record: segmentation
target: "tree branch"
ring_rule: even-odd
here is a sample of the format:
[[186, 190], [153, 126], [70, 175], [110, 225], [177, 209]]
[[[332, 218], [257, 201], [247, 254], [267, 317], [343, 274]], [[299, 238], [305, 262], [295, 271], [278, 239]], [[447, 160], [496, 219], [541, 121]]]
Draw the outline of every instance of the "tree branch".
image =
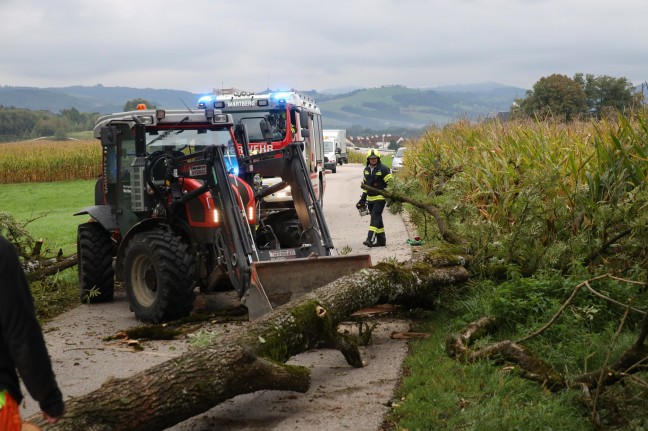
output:
[[461, 238], [449, 230], [445, 220], [441, 214], [439, 209], [436, 205], [424, 203], [404, 196], [400, 196], [385, 190], [379, 190], [363, 184], [361, 185], [362, 189], [369, 191], [373, 193], [377, 193], [387, 198], [395, 201], [408, 203], [425, 211], [432, 215], [436, 223], [442, 238], [449, 243], [455, 245], [460, 244], [464, 242]]

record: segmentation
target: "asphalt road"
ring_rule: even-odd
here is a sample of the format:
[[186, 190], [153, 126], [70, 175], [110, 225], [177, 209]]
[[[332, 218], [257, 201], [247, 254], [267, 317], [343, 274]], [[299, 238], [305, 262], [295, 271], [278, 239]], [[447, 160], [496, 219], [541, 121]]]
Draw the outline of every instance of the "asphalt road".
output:
[[[374, 333], [373, 343], [362, 350], [366, 366], [359, 369], [349, 368], [340, 352], [325, 349], [307, 352], [296, 356], [289, 362], [309, 367], [312, 373], [311, 389], [305, 394], [277, 391], [263, 391], [234, 398], [201, 415], [172, 427], [167, 431], [234, 430], [329, 430], [348, 429], [373, 431], [379, 428], [398, 380], [401, 364], [407, 349], [405, 341], [390, 339], [390, 333], [407, 331], [409, 323], [385, 317]], [[106, 337], [140, 324], [130, 311], [124, 291], [118, 290], [114, 301], [108, 304], [81, 305], [57, 317], [43, 328], [57, 378], [66, 399], [85, 394], [99, 387], [108, 378], [124, 378], [186, 352], [189, 345], [189, 339], [142, 342], [142, 351], [137, 351], [117, 341], [104, 341]], [[388, 257], [403, 261], [411, 259], [411, 249], [404, 241], [410, 237], [401, 216], [384, 213], [388, 247], [368, 248], [361, 243], [366, 237], [370, 217], [360, 217], [355, 207], [360, 195], [361, 164], [338, 166], [337, 173], [327, 175], [324, 208], [325, 215], [336, 249], [340, 252], [355, 254], [370, 253], [374, 264]], [[23, 418], [37, 412], [38, 406], [28, 395], [22, 409]], [[229, 330], [236, 330], [236, 324], [230, 324]]]
[[334, 244], [337, 250], [342, 251], [347, 247], [351, 249], [350, 254], [370, 253], [374, 264], [384, 259], [391, 258], [401, 261], [409, 260], [411, 256], [411, 247], [405, 242], [410, 236], [401, 216], [390, 214], [386, 208], [383, 215], [387, 240], [387, 247], [368, 248], [361, 243], [367, 238], [369, 223], [369, 216], [361, 217], [355, 207], [362, 193], [361, 184], [363, 166], [359, 164], [349, 164], [338, 167], [336, 173], [327, 175], [324, 203], [324, 212]]

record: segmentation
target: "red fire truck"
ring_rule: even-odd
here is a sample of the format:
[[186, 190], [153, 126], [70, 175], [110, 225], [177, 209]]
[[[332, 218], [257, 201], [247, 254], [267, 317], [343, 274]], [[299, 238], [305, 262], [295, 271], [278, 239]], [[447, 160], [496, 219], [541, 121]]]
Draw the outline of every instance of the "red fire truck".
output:
[[[303, 154], [318, 201], [322, 206], [325, 185], [323, 135], [321, 112], [314, 99], [294, 91], [269, 92], [264, 94], [256, 94], [229, 89], [225, 90], [214, 90], [213, 94], [201, 97], [197, 103], [200, 109], [212, 108], [233, 116], [234, 125], [244, 125], [251, 155], [281, 149], [294, 142], [300, 142], [303, 146]], [[290, 188], [286, 187], [264, 198], [265, 202], [274, 206], [289, 205], [292, 199]], [[263, 187], [270, 187], [279, 182], [279, 178], [269, 178], [263, 177]]]

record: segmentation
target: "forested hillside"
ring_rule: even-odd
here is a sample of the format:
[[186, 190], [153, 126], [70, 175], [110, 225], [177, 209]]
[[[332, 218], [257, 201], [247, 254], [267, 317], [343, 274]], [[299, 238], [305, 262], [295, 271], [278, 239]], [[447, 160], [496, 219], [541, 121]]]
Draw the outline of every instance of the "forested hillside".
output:
[[[303, 91], [311, 96], [319, 103], [323, 113], [324, 128], [348, 128], [355, 126], [375, 130], [384, 130], [394, 127], [421, 128], [431, 125], [446, 124], [459, 118], [484, 118], [509, 109], [515, 98], [523, 96], [526, 90], [492, 83], [468, 86], [441, 87], [433, 89], [418, 89], [399, 86], [385, 86], [377, 88], [361, 89], [340, 94], [326, 94], [315, 91]], [[165, 89], [142, 89], [126, 87], [108, 87], [97, 85], [57, 88], [0, 87], [0, 106], [47, 111], [57, 114], [67, 109], [75, 109], [80, 112], [104, 114], [121, 111], [127, 101], [141, 98], [149, 101], [156, 106], [169, 109], [193, 107], [201, 95], [185, 91]], [[262, 92], [255, 89], [242, 89], [251, 91]]]
[[0, 106], [22, 108], [34, 110], [45, 110], [57, 113], [65, 109], [74, 108], [81, 112], [106, 114], [121, 111], [128, 100], [142, 98], [150, 101], [157, 106], [162, 106], [167, 109], [184, 108], [186, 104], [194, 107], [200, 95], [181, 90], [122, 87], [107, 87], [99, 84], [94, 86], [76, 86], [57, 88], [45, 88], [0, 86]]
[[356, 90], [349, 93], [331, 96], [313, 94], [321, 107], [326, 127], [337, 128], [350, 128], [353, 124], [376, 130], [381, 130], [391, 127], [403, 127], [420, 128], [432, 125], [443, 125], [459, 119], [481, 119], [494, 116], [499, 112], [507, 112], [516, 97], [522, 97], [525, 93], [524, 89], [493, 84], [476, 87], [460, 87], [429, 89], [414, 89], [401, 86], [385, 86], [378, 88]]

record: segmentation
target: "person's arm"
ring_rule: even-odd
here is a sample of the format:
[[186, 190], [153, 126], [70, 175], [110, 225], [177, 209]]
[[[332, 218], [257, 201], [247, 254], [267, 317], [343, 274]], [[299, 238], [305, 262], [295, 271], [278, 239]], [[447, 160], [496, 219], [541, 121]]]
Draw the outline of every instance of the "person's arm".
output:
[[14, 246], [5, 239], [0, 237], [0, 292], [2, 305], [0, 309], [0, 324], [2, 340], [6, 343], [9, 354], [30, 395], [38, 402], [46, 417], [55, 420], [63, 414], [64, 406], [62, 395], [57, 385], [41, 329], [35, 314], [33, 299], [29, 290], [26, 278], [21, 266]]
[[393, 176], [390, 168], [386, 166], [385, 167], [383, 174], [384, 175], [383, 179], [385, 183], [385, 187], [387, 187], [390, 183], [393, 178]]

